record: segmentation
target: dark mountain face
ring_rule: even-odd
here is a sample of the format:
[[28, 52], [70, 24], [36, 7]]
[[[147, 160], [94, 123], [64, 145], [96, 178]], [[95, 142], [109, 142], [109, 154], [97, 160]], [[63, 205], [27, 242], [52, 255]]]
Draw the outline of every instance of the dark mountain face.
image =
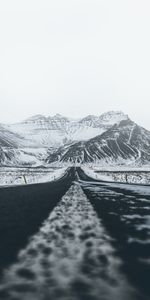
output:
[[45, 158], [47, 163], [59, 162], [66, 163], [93, 163], [122, 164], [131, 163], [140, 165], [150, 163], [150, 132], [139, 126], [130, 120], [127, 115], [126, 115], [121, 112], [110, 111], [99, 116], [90, 115], [80, 120], [72, 120], [57, 114], [52, 117], [46, 117], [41, 115], [37, 115], [28, 119], [21, 123], [6, 125], [0, 125], [0, 164], [11, 164], [15, 166], [17, 164], [45, 164]]
[[113, 162], [120, 162], [128, 160], [133, 160], [138, 163], [144, 163], [150, 161], [150, 132], [141, 127], [137, 125], [129, 119], [120, 122], [120, 123], [113, 126], [108, 130], [102, 134], [88, 141], [75, 143], [67, 147], [61, 147], [47, 159], [48, 163], [56, 161], [76, 163], [87, 163], [100, 161]]

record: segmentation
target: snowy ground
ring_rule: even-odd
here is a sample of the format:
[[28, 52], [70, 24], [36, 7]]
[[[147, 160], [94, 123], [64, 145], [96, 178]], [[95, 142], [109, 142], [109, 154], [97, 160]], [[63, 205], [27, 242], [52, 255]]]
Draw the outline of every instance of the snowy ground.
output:
[[141, 171], [140, 169], [132, 171], [130, 170], [128, 171], [127, 169], [123, 171], [111, 170], [112, 171], [100, 171], [100, 169], [91, 168], [87, 167], [83, 166], [85, 167], [82, 167], [83, 171], [89, 176], [95, 179], [100, 180], [112, 182], [120, 182], [133, 183], [146, 184], [150, 184], [150, 171]]
[[[138, 194], [142, 194], [144, 196], [150, 196], [150, 185], [143, 185], [143, 181], [141, 185], [139, 184], [140, 185], [135, 184], [135, 185], [130, 184], [130, 182], [126, 183], [125, 180], [119, 183], [119, 186], [116, 179], [114, 183], [113, 177], [109, 176], [105, 176], [100, 174], [96, 174], [94, 171], [84, 168], [82, 168], [86, 174], [92, 178], [97, 179], [104, 181], [103, 183], [102, 181], [102, 185], [108, 187], [114, 188], [118, 188], [118, 186], [121, 190], [121, 187], [124, 191], [131, 192]], [[93, 186], [93, 188], [94, 190], [96, 186], [99, 186], [99, 182], [91, 182]], [[84, 186], [88, 186], [88, 182], [84, 182], [84, 180], [82, 184]], [[133, 181], [132, 181], [131, 183], [138, 183]], [[144, 200], [142, 201], [146, 201], [148, 200]], [[105, 182], [106, 181], [108, 182]], [[124, 184], [125, 183], [127, 184]]]
[[0, 288], [0, 292], [7, 296], [7, 300], [15, 299], [30, 300], [42, 300], [46, 299], [65, 300], [92, 299], [97, 300], [102, 299], [123, 300], [130, 299], [132, 292], [130, 287], [126, 279], [120, 272], [120, 260], [115, 255], [114, 250], [111, 244], [111, 238], [104, 229], [97, 215], [89, 201], [83, 192], [79, 184], [74, 183], [44, 223], [39, 232], [31, 238], [27, 247], [18, 254], [18, 261], [5, 272]]
[[65, 173], [66, 169], [67, 168], [60, 168], [56, 169], [52, 168], [45, 169], [43, 168], [39, 169], [33, 168], [2, 168], [1, 166], [0, 171], [0, 186], [14, 185], [27, 184], [37, 183], [44, 182], [48, 182], [57, 179], [63, 175]]

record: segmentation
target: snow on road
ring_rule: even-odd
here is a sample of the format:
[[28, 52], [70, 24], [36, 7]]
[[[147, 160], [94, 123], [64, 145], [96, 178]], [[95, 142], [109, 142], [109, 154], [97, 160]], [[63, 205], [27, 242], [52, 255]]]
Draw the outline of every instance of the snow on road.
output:
[[114, 250], [111, 245], [111, 239], [103, 227], [96, 213], [78, 183], [74, 183], [55, 208], [48, 218], [43, 224], [39, 232], [31, 238], [26, 248], [19, 253], [17, 262], [7, 270], [4, 273], [3, 279], [0, 285], [0, 295], [3, 299], [12, 300], [12, 299], [19, 300], [44, 300], [48, 299], [73, 300], [81, 299], [92, 300], [109, 299], [113, 300], [120, 299], [118, 300], [134, 299], [131, 297], [131, 290], [126, 280], [119, 270], [121, 263], [119, 259], [115, 256]]
[[[112, 187], [114, 189], [115, 187], [118, 191], [114, 193], [116, 194], [121, 193], [122, 195], [122, 192], [132, 193], [133, 192], [135, 194], [141, 195], [141, 197], [146, 196], [150, 196], [150, 187], [149, 185], [145, 186], [147, 185], [130, 184], [126, 183], [127, 184], [111, 182], [110, 183], [106, 182], [102, 182], [100, 188], [99, 186], [99, 182], [84, 182], [83, 180], [82, 185], [84, 187], [88, 187], [90, 184], [90, 189], [96, 190], [102, 191], [102, 186], [108, 188], [108, 192]], [[109, 192], [112, 193], [112, 192], [113, 191]], [[96, 189], [95, 188], [96, 186]]]

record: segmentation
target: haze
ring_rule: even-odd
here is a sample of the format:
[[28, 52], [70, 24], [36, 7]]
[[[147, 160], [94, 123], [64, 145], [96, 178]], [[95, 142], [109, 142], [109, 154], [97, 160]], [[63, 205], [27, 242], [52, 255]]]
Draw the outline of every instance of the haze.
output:
[[6, 0], [0, 2], [0, 122], [15, 122], [36, 114], [52, 115], [59, 113], [71, 117], [80, 117], [90, 114], [98, 115], [109, 110], [121, 110], [126, 113], [135, 121], [150, 130], [149, 106], [150, 100], [150, 41], [149, 37], [150, 23], [150, 4], [149, 0], [68, 0], [40, 0], [28, 0], [24, 1], [16, 0]]

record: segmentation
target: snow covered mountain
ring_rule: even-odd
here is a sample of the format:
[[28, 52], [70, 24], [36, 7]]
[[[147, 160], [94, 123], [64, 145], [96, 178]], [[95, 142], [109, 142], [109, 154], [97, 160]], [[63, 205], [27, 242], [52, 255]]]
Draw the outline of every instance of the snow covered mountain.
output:
[[51, 116], [47, 117], [41, 115], [37, 115], [27, 119], [20, 123], [5, 125], [0, 125], [0, 165], [13, 165], [17, 166], [28, 165], [41, 165], [47, 163], [61, 162], [62, 163], [82, 163], [119, 164], [131, 163], [136, 164], [144, 164], [150, 162], [150, 132], [139, 126], [130, 120], [129, 117], [121, 112], [110, 111], [99, 116], [89, 115], [82, 119], [74, 120], [65, 117], [58, 114], [52, 117]]
[[0, 166], [11, 166], [15, 167], [41, 166], [46, 159], [47, 157], [50, 153], [47, 148], [19, 148], [1, 147], [0, 150]]
[[41, 115], [37, 115], [30, 118], [22, 122], [14, 124], [7, 125], [3, 125], [4, 128], [20, 136], [24, 142], [24, 147], [57, 147], [76, 141], [82, 141], [87, 140], [101, 134], [115, 124], [123, 120], [128, 119], [128, 116], [120, 112], [108, 112], [98, 117], [96, 116], [88, 116], [82, 119], [78, 120], [72, 120], [58, 114], [52, 117], [46, 117]]
[[80, 124], [85, 124], [83, 125], [89, 126], [95, 128], [102, 128], [103, 131], [105, 131], [111, 127], [115, 124], [116, 124], [122, 121], [122, 120], [126, 120], [128, 119], [128, 115], [125, 115], [123, 112], [119, 111], [110, 111], [106, 113], [104, 113], [98, 117], [99, 116], [90, 115], [80, 120]]
[[3, 125], [5, 126], [0, 125], [0, 165], [7, 166], [19, 166], [38, 165], [43, 164], [43, 162], [46, 158], [49, 153], [50, 153], [50, 149], [40, 148], [29, 148], [26, 146], [27, 142], [27, 140], [22, 136], [21, 135], [6, 128], [7, 126]]
[[150, 132], [139, 126], [133, 122], [129, 118], [121, 121], [119, 124], [114, 125], [102, 134], [91, 139], [87, 141], [81, 141], [65, 147], [61, 147], [55, 152], [50, 156], [48, 157], [47, 161], [50, 163], [55, 161], [75, 163], [88, 163], [95, 162], [103, 164], [109, 163], [113, 164], [117, 164], [134, 163], [139, 165], [150, 162]]

